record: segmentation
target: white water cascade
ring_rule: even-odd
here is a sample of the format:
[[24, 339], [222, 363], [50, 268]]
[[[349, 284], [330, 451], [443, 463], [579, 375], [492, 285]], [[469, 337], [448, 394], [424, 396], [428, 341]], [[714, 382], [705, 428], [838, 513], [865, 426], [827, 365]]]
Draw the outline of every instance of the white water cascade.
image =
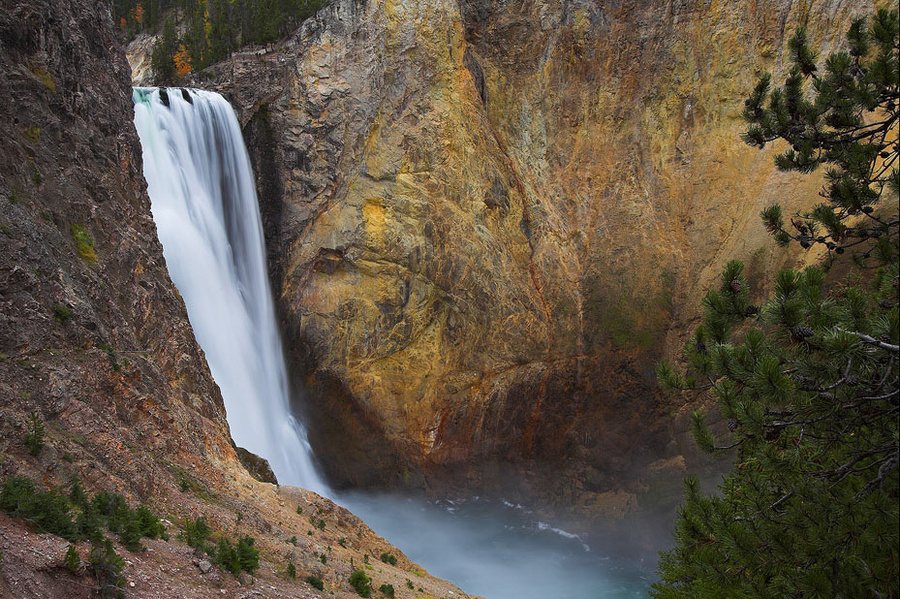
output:
[[288, 381], [266, 268], [264, 242], [253, 173], [237, 119], [229, 103], [215, 92], [169, 89], [167, 107], [157, 88], [134, 88], [135, 122], [143, 150], [143, 165], [154, 218], [170, 275], [184, 300], [197, 341], [204, 350], [211, 372], [222, 392], [232, 436], [237, 444], [267, 459], [281, 483], [301, 486], [321, 493], [327, 489], [315, 469], [304, 426], [291, 413]]
[[590, 551], [579, 538], [541, 523], [521, 506], [497, 505], [474, 500], [436, 504], [413, 498], [356, 494], [334, 496], [316, 472], [305, 429], [292, 415], [285, 366], [266, 271], [264, 244], [253, 175], [238, 123], [230, 106], [221, 96], [210, 92], [169, 90], [167, 107], [156, 88], [134, 89], [135, 122], [141, 141], [152, 210], [170, 274], [185, 301], [192, 326], [224, 398], [234, 442], [267, 459], [281, 482], [327, 494], [365, 519], [376, 530], [433, 573], [453, 580], [472, 593], [495, 599], [635, 599], [647, 596], [648, 581], [640, 568], [611, 561], [603, 556], [615, 554], [617, 547], [592, 546]]

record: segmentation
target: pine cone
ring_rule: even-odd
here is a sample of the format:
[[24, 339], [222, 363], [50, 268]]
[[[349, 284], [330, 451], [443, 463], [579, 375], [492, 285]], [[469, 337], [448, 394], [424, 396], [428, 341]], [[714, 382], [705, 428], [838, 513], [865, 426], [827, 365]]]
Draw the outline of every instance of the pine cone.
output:
[[734, 279], [730, 282], [730, 286], [733, 291], [737, 293], [741, 292], [742, 288], [742, 284], [740, 280], [736, 279]]
[[859, 378], [855, 375], [849, 375], [845, 380], [845, 384], [849, 386], [855, 386], [859, 384]]
[[753, 305], [748, 305], [745, 311], [745, 315], [746, 317], [750, 317], [759, 314], [760, 310], [759, 306]]
[[797, 338], [804, 339], [813, 336], [814, 332], [812, 328], [806, 325], [800, 325], [793, 327], [792, 332]]
[[727, 424], [729, 431], [733, 432], [738, 428], [738, 424], [737, 420], [732, 418], [733, 419], [728, 419]]

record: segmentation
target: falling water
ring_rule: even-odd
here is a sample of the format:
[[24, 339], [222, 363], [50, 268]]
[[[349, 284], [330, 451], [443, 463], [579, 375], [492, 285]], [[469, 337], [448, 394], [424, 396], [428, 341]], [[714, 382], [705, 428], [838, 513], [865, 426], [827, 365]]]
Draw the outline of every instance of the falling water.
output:
[[[167, 107], [156, 88], [134, 89], [135, 122], [141, 141], [152, 210], [170, 274], [185, 301], [192, 326], [225, 401], [232, 436], [238, 444], [268, 459], [280, 481], [334, 496], [315, 471], [305, 429], [291, 414], [283, 355], [266, 272], [264, 247], [253, 174], [238, 124], [230, 105], [216, 93], [197, 91], [170, 90]], [[437, 575], [447, 577], [468, 590], [493, 599], [629, 599], [645, 596], [649, 582], [644, 568], [603, 557], [617, 552], [613, 547], [588, 547], [578, 538], [541, 524], [519, 506], [499, 508], [476, 501], [442, 505], [401, 497], [349, 494], [334, 498], [361, 516], [379, 532]]]
[[156, 88], [134, 89], [135, 123], [142, 145], [144, 170], [154, 219], [163, 248], [169, 272], [185, 302], [192, 327], [223, 396], [233, 439], [239, 445], [267, 459], [280, 482], [320, 491], [326, 487], [317, 474], [304, 428], [291, 413], [285, 364], [267, 274], [263, 236], [252, 169], [237, 120], [230, 105], [219, 94], [203, 91], [170, 90], [167, 107]]

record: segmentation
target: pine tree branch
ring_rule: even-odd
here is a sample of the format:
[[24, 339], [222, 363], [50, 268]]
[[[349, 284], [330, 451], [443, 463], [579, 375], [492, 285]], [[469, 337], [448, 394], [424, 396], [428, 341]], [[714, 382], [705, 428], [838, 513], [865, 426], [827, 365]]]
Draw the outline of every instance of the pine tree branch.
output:
[[881, 487], [883, 482], [888, 475], [900, 465], [900, 452], [895, 452], [893, 456], [892, 456], [880, 466], [876, 478], [869, 482], [857, 495], [858, 497], [866, 495]]
[[788, 492], [768, 507], [773, 511], [777, 511], [778, 506], [794, 496], [794, 492]]
[[895, 353], [900, 353], [900, 345], [894, 345], [876, 339], [868, 335], [858, 332], [845, 330], [839, 327], [835, 327], [836, 330], [840, 332], [854, 335], [867, 344], [874, 345]]

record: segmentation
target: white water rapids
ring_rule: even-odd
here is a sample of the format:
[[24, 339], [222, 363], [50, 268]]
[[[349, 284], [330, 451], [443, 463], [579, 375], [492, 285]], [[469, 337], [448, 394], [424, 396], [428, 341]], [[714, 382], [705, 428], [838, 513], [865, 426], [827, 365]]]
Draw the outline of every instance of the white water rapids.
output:
[[222, 393], [232, 436], [236, 444], [266, 458], [280, 482], [322, 492], [326, 487], [317, 474], [304, 427], [291, 413], [288, 382], [266, 269], [264, 242], [253, 173], [239, 126], [231, 106], [217, 93], [189, 90], [190, 103], [177, 88], [169, 90], [167, 108], [156, 88], [136, 88], [133, 93], [136, 126], [143, 150], [143, 163], [153, 215], [170, 274], [185, 302], [194, 333], [207, 358], [210, 370]]
[[168, 107], [162, 102], [159, 89], [135, 88], [135, 122], [143, 149], [144, 173], [169, 272], [185, 302], [193, 329], [224, 399], [234, 442], [267, 459], [281, 483], [299, 486], [333, 497], [435, 575], [446, 577], [470, 592], [493, 599], [633, 599], [647, 595], [646, 571], [629, 562], [616, 562], [606, 557], [617, 548], [589, 547], [579, 538], [541, 523], [519, 506], [505, 506], [476, 501], [438, 504], [410, 498], [356, 494], [336, 496], [318, 476], [304, 426], [293, 417], [282, 349], [266, 272], [264, 244], [253, 173], [237, 120], [230, 105], [216, 93], [168, 89]]

